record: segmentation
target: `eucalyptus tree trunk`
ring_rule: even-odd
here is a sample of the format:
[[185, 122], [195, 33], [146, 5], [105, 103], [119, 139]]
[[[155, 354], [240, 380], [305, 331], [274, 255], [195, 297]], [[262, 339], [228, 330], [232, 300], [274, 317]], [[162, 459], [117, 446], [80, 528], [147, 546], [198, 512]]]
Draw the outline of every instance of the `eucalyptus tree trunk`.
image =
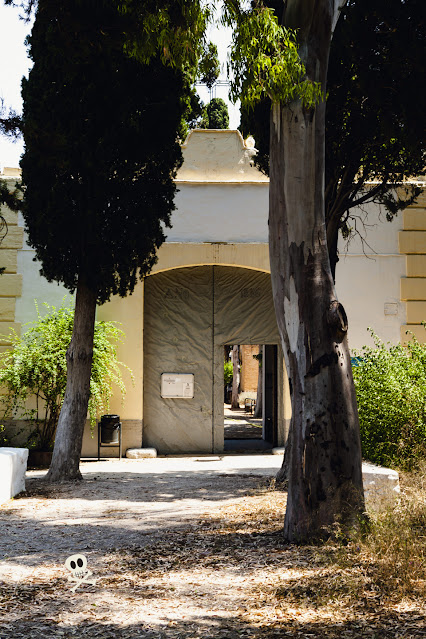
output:
[[[294, 543], [326, 536], [335, 523], [339, 522], [345, 529], [356, 524], [364, 508], [359, 425], [347, 338], [347, 321], [344, 309], [338, 302], [331, 273], [327, 246], [324, 211], [324, 165], [325, 101], [311, 109], [304, 108], [299, 101], [289, 105], [273, 104], [271, 112], [269, 241], [273, 293], [278, 325], [290, 381], [292, 408], [291, 434], [285, 462], [288, 475], [288, 498], [284, 529], [286, 539]], [[338, 0], [288, 0], [284, 18], [285, 25], [297, 29], [301, 43], [300, 52], [310, 79], [321, 83], [325, 91], [327, 67], [332, 30], [338, 15]]]
[[82, 479], [79, 467], [83, 434], [87, 417], [91, 374], [96, 306], [96, 295], [85, 283], [80, 276], [77, 286], [73, 332], [71, 341], [67, 351], [67, 382], [65, 394], [56, 432], [55, 442], [51, 465], [46, 477], [46, 481], [55, 482]]
[[239, 393], [238, 392], [240, 380], [239, 365], [239, 345], [234, 345], [232, 349], [233, 378], [232, 385], [232, 391], [231, 408], [236, 409], [240, 408], [239, 407], [238, 397]]

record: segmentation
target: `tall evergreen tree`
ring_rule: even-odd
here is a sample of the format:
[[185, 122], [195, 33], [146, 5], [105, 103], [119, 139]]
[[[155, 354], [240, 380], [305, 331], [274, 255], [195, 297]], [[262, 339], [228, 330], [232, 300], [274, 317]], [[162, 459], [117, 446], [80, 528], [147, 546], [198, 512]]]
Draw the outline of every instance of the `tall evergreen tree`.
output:
[[210, 91], [218, 79], [220, 74], [220, 65], [217, 46], [213, 43], [209, 42], [199, 62], [199, 81], [207, 86]]
[[212, 100], [204, 107], [203, 116], [199, 126], [202, 128], [211, 129], [219, 129], [223, 130], [229, 128], [229, 116], [227, 104], [225, 102], [222, 98], [212, 98]]
[[[64, 402], [59, 420], [52, 462], [47, 478], [51, 481], [78, 478], [81, 445], [87, 410], [96, 305], [104, 303], [114, 294], [126, 296], [151, 269], [156, 260], [156, 250], [164, 240], [164, 226], [169, 226], [175, 191], [173, 177], [182, 160], [178, 135], [191, 91], [185, 74], [162, 61], [153, 42], [148, 42], [145, 49], [138, 48], [134, 26], [150, 21], [153, 16], [147, 9], [161, 11], [155, 2], [120, 2], [112, 0], [71, 0], [61, 5], [51, 0], [40, 0], [30, 41], [30, 54], [34, 64], [27, 81], [23, 82], [25, 152], [21, 162], [25, 195], [23, 211], [28, 240], [41, 264], [41, 273], [50, 281], [57, 281], [76, 293], [74, 332], [67, 354], [68, 378]], [[184, 9], [178, 1], [163, 4], [174, 8], [176, 20]], [[128, 4], [129, 11], [121, 11]]]

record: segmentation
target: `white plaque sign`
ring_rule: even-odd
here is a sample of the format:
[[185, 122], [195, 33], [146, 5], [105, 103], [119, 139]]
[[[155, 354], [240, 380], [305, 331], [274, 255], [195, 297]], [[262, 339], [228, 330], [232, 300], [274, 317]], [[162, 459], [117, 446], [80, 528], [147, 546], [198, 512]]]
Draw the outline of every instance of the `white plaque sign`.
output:
[[161, 376], [161, 398], [194, 398], [194, 374], [164, 373]]

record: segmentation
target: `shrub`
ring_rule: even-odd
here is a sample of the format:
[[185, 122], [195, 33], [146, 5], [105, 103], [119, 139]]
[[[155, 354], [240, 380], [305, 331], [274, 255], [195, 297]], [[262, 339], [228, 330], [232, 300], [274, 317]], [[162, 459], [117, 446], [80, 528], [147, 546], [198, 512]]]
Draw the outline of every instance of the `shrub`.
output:
[[[30, 328], [20, 337], [14, 332], [12, 336], [12, 349], [0, 355], [0, 383], [3, 388], [2, 402], [5, 416], [13, 418], [19, 415], [34, 422], [34, 430], [31, 434], [28, 443], [30, 447], [48, 450], [53, 448], [55, 432], [65, 392], [67, 378], [66, 361], [66, 352], [72, 336], [74, 312], [72, 308], [64, 306], [57, 308], [45, 304], [48, 313], [42, 316], [36, 304], [38, 317], [36, 321], [29, 324]], [[118, 386], [123, 398], [126, 392], [121, 374], [120, 363], [117, 358], [115, 343], [121, 341], [124, 334], [115, 323], [97, 321], [95, 325], [93, 360], [90, 384], [89, 414], [92, 426], [99, 415], [108, 411], [113, 385]], [[36, 407], [29, 410], [27, 402], [31, 397], [35, 397]]]
[[224, 384], [229, 386], [232, 382], [233, 376], [233, 366], [231, 362], [229, 361], [225, 361], [224, 364]]
[[395, 466], [405, 469], [416, 467], [420, 459], [426, 457], [426, 345], [420, 343], [413, 337], [406, 347], [400, 344], [386, 345], [371, 331], [375, 347], [365, 347], [356, 354], [356, 364], [353, 369], [359, 414], [363, 456], [370, 461], [388, 466]]
[[7, 447], [9, 442], [8, 437], [7, 439], [6, 434], [5, 427], [2, 425], [0, 425], [0, 447]]

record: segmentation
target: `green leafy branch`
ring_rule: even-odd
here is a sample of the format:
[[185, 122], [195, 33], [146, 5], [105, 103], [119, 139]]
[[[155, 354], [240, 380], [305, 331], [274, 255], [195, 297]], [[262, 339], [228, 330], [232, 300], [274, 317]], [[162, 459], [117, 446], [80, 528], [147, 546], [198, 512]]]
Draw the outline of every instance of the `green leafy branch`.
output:
[[211, 10], [207, 5], [203, 5], [197, 0], [188, 1], [183, 0], [176, 2], [167, 1], [160, 4], [151, 0], [143, 3], [137, 0], [126, 0], [121, 3], [120, 9], [124, 17], [130, 18], [131, 29], [126, 33], [127, 39], [125, 49], [128, 54], [137, 58], [144, 63], [148, 63], [153, 57], [159, 56], [165, 64], [191, 73], [194, 81], [198, 68], [198, 64], [204, 50], [207, 46], [205, 35], [207, 26], [212, 14]]
[[228, 64], [228, 74], [232, 77], [230, 95], [231, 99], [235, 101], [240, 98], [243, 104], [252, 107], [263, 98], [268, 97], [274, 102], [287, 104], [295, 100], [301, 100], [304, 105], [309, 108], [324, 99], [321, 84], [312, 81], [307, 77], [305, 68], [298, 51], [297, 31], [286, 28], [280, 25], [273, 9], [259, 4], [245, 11], [240, 0], [226, 0], [222, 20], [224, 25], [233, 27], [232, 47]]

